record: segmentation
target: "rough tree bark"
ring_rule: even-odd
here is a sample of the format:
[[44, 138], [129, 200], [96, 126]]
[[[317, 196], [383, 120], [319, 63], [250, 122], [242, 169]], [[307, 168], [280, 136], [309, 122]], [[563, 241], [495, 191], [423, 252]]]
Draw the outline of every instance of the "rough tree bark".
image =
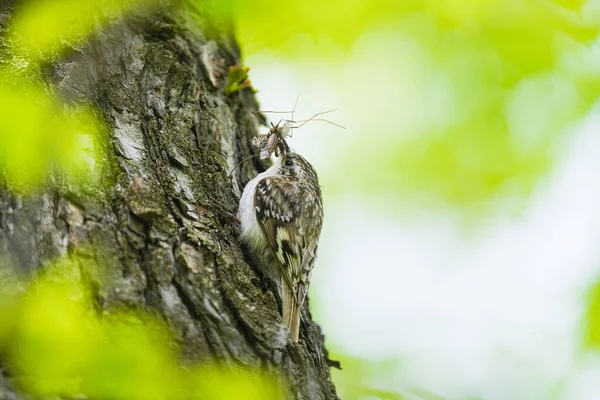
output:
[[[253, 93], [246, 89], [228, 96], [223, 93], [229, 67], [240, 62], [240, 53], [232, 35], [211, 25], [211, 16], [204, 11], [184, 12], [173, 7], [160, 7], [148, 15], [140, 11], [102, 26], [85, 45], [71, 50], [64, 58], [45, 67], [42, 79], [69, 104], [91, 104], [108, 128], [105, 133], [103, 171], [106, 183], [102, 188], [73, 187], [55, 175], [41, 194], [27, 197], [11, 193], [3, 183], [0, 189], [0, 255], [22, 274], [33, 274], [56, 257], [84, 251], [112, 272], [107, 284], [97, 281], [96, 302], [105, 311], [117, 306], [139, 307], [157, 313], [172, 326], [184, 354], [191, 362], [217, 358], [222, 365], [240, 365], [262, 368], [285, 377], [290, 383], [290, 399], [337, 399], [321, 331], [306, 312], [298, 346], [287, 342], [279, 316], [278, 300], [246, 258], [237, 241], [236, 222], [229, 216], [235, 213], [243, 184], [267, 166], [254, 159], [229, 178], [232, 167], [253, 151], [250, 141], [258, 129], [249, 112], [257, 107]], [[20, 398], [0, 364], [0, 398]], [[0, 35], [10, 29], [12, 5], [0, 4]]]

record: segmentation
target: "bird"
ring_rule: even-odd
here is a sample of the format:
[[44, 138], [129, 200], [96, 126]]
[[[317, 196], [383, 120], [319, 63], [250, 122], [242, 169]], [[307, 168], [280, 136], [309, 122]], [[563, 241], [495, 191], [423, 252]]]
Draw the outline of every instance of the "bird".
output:
[[259, 174], [245, 185], [240, 202], [237, 216], [240, 221], [240, 238], [265, 274], [276, 283], [281, 298], [282, 308], [282, 319], [289, 331], [291, 342], [296, 344], [299, 339], [301, 309], [306, 298], [317, 253], [324, 215], [321, 191], [316, 171], [306, 159], [297, 153], [291, 151], [281, 155], [270, 168]]

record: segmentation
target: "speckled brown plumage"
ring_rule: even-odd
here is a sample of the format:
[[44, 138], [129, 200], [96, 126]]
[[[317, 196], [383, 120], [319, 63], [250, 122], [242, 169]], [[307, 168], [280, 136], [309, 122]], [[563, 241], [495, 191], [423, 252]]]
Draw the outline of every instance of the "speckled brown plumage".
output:
[[323, 218], [322, 198], [317, 175], [313, 167], [301, 156], [295, 153], [286, 153], [264, 176], [259, 178], [254, 187], [253, 204], [255, 219], [266, 240], [264, 244], [254, 244], [254, 247], [268, 246], [281, 277], [282, 316], [289, 329], [292, 341], [297, 342], [299, 333], [300, 311], [307, 293], [316, 257]]

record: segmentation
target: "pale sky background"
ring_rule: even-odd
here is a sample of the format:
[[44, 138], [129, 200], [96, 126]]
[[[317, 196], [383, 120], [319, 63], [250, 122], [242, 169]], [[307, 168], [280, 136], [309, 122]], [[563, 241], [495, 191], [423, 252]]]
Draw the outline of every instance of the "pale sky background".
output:
[[[390, 375], [369, 383], [378, 389], [400, 392], [417, 386], [449, 399], [463, 399], [470, 396], [488, 400], [513, 399], [541, 399], [600, 400], [600, 357], [581, 351], [582, 317], [587, 307], [586, 296], [592, 284], [600, 277], [600, 179], [596, 179], [600, 168], [600, 107], [578, 125], [569, 129], [557, 150], [555, 166], [546, 176], [541, 177], [520, 213], [504, 212], [501, 206], [473, 226], [466, 226], [451, 208], [432, 210], [416, 206], [400, 209], [397, 199], [370, 199], [362, 194], [330, 193], [324, 188], [326, 214], [319, 255], [311, 287], [317, 318], [331, 344], [344, 353], [369, 360], [398, 360]], [[370, 58], [355, 58], [340, 66], [329, 66], [325, 63], [302, 64], [259, 53], [246, 58], [263, 110], [290, 110], [301, 91], [296, 118], [305, 118], [317, 112], [338, 107], [342, 110], [327, 117], [348, 127], [345, 131], [324, 123], [310, 123], [295, 133], [289, 144], [311, 161], [324, 181], [353, 179], [328, 155], [344, 149], [344, 142], [377, 136], [377, 130], [363, 131], [368, 124], [402, 118], [390, 115], [395, 106], [384, 102], [370, 104], [366, 97], [393, 98], [385, 85], [356, 84], [367, 94], [362, 99], [333, 83], [332, 77], [357, 68], [369, 68]]]

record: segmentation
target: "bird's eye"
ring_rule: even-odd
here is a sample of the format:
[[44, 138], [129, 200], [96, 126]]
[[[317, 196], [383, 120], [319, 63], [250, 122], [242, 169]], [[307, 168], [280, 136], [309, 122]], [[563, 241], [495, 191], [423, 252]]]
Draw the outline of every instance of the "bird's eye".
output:
[[289, 167], [293, 165], [293, 161], [288, 159], [288, 160], [285, 161], [285, 165]]

